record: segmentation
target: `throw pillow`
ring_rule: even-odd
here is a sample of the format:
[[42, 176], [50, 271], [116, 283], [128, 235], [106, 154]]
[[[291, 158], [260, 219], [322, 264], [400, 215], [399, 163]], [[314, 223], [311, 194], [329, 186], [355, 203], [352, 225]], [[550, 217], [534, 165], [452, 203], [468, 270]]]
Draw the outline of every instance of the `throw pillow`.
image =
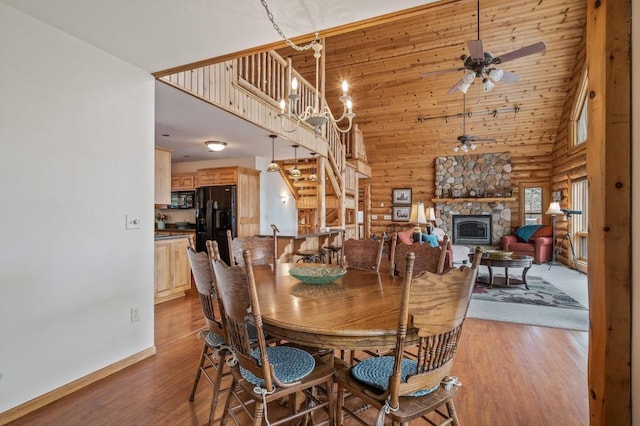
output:
[[529, 240], [534, 234], [542, 225], [524, 225], [517, 229], [514, 234], [518, 239], [519, 241], [524, 242], [528, 242]]
[[426, 243], [429, 243], [431, 247], [438, 247], [439, 245], [437, 237], [433, 234], [429, 234], [423, 233], [422, 236], [422, 241]]
[[412, 245], [413, 243], [413, 230], [414, 229], [410, 228], [404, 231], [398, 232], [398, 240], [402, 243], [408, 245]]

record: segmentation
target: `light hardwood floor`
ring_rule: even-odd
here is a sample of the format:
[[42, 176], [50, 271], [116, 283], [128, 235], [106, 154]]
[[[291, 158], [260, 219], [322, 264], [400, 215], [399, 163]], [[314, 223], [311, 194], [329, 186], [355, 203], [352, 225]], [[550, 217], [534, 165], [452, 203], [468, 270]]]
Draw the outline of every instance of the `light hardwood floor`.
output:
[[[585, 425], [589, 424], [587, 381], [587, 355], [588, 333], [473, 319], [466, 319], [454, 371], [462, 383], [455, 401], [461, 425], [526, 426], [542, 425]], [[156, 306], [156, 355], [20, 419], [10, 424], [15, 425], [203, 425], [207, 422], [211, 389], [202, 379], [194, 402], [189, 402], [188, 398], [201, 346], [196, 334], [204, 325], [197, 296], [192, 289], [186, 297]]]

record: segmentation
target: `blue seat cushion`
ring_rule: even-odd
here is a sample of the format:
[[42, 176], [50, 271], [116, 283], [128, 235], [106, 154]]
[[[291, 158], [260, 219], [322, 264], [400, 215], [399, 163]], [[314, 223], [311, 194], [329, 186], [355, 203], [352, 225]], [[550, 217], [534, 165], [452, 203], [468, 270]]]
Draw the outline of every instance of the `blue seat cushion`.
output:
[[[395, 357], [391, 356], [384, 356], [382, 357], [371, 357], [364, 360], [355, 365], [351, 370], [353, 377], [364, 383], [382, 391], [386, 391], [389, 378], [392, 374]], [[402, 369], [401, 382], [406, 382], [408, 376], [416, 372], [417, 361], [408, 359], [403, 359], [402, 364]], [[408, 396], [422, 396], [432, 392], [438, 388], [439, 384], [432, 388], [420, 390], [413, 393]]]
[[205, 337], [206, 344], [212, 347], [217, 347], [221, 346], [225, 344], [224, 338], [216, 333], [212, 331], [208, 331]]
[[[302, 379], [312, 372], [315, 366], [315, 361], [312, 355], [303, 350], [287, 346], [275, 346], [266, 348], [269, 361], [273, 366], [275, 375], [280, 382], [287, 383], [292, 383]], [[264, 380], [245, 369], [240, 368], [242, 376], [249, 382], [257, 386], [264, 387]], [[250, 355], [260, 363], [260, 351], [257, 347]]]

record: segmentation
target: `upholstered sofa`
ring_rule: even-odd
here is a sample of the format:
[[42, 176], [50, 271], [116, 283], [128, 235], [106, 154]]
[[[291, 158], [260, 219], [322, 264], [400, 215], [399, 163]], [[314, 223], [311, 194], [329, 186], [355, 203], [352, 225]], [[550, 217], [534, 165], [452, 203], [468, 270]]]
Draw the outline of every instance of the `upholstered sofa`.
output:
[[501, 238], [501, 242], [502, 250], [514, 252], [516, 254], [532, 256], [534, 263], [538, 264], [547, 262], [551, 259], [553, 248], [552, 227], [548, 225], [526, 225], [516, 229], [512, 235], [506, 235]]

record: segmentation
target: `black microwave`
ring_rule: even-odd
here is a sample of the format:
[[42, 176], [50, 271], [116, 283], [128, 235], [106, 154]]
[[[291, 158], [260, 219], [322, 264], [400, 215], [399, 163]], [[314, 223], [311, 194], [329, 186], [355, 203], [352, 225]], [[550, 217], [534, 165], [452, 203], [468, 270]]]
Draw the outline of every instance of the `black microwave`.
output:
[[195, 191], [175, 191], [171, 193], [171, 202], [168, 206], [168, 208], [173, 209], [185, 209], [194, 208], [194, 199]]

